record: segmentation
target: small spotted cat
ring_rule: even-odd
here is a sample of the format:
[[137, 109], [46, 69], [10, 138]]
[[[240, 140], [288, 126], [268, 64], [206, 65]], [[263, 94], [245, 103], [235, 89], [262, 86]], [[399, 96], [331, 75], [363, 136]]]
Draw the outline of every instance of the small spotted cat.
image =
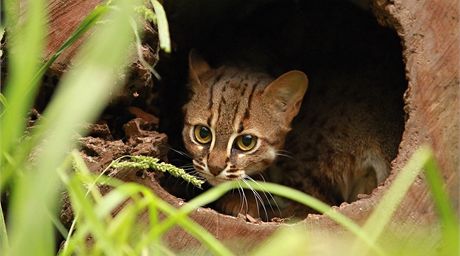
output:
[[[308, 87], [308, 79], [304, 73], [296, 70], [285, 73], [275, 79], [266, 73], [257, 72], [247, 68], [224, 66], [214, 69], [193, 50], [189, 56], [189, 84], [191, 91], [190, 100], [184, 106], [184, 126], [182, 134], [185, 146], [193, 159], [194, 168], [199, 175], [206, 179], [209, 184], [216, 185], [226, 181], [258, 179], [258, 174], [271, 181], [282, 183], [291, 180], [304, 183], [303, 190], [325, 202], [331, 204], [356, 200], [358, 194], [369, 193], [388, 176], [390, 158], [380, 146], [378, 134], [364, 130], [359, 124], [366, 115], [354, 116], [349, 113], [362, 106], [343, 105], [325, 112], [329, 118], [321, 118], [314, 114], [300, 114], [296, 119], [293, 131], [290, 133], [293, 120], [298, 114]], [[248, 214], [254, 217], [268, 218], [266, 204], [273, 200], [259, 195], [243, 196], [242, 190], [225, 195], [216, 205], [223, 212], [234, 215]], [[270, 216], [284, 217], [304, 215], [290, 211], [284, 212], [284, 207], [279, 202], [278, 213], [275, 209]], [[280, 157], [286, 155], [284, 148], [286, 143], [292, 145], [291, 154], [288, 158]], [[325, 99], [319, 98], [305, 105], [321, 105]], [[343, 132], [338, 131], [340, 125], [344, 126]], [[301, 212], [308, 213], [308, 209], [301, 208]]]

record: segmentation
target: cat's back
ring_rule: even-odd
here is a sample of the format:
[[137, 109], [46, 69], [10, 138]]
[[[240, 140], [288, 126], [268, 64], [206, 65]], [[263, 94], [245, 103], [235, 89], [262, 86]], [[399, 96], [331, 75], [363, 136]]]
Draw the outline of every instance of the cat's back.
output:
[[[344, 74], [345, 77], [326, 79], [316, 84], [314, 80], [310, 83], [310, 87], [304, 100], [299, 114], [293, 124], [293, 129], [286, 141], [286, 149], [293, 158], [281, 158], [279, 163], [291, 179], [287, 183], [305, 191], [323, 195], [324, 200], [330, 203], [339, 203], [343, 201], [353, 201], [359, 193], [368, 193], [388, 176], [390, 168], [390, 162], [397, 153], [397, 145], [399, 124], [392, 119], [393, 114], [399, 106], [397, 98], [393, 99], [381, 96], [388, 94], [386, 87], [364, 81], [358, 76]], [[308, 177], [308, 181], [299, 182], [301, 176]], [[333, 81], [348, 81], [348, 84], [338, 84]]]

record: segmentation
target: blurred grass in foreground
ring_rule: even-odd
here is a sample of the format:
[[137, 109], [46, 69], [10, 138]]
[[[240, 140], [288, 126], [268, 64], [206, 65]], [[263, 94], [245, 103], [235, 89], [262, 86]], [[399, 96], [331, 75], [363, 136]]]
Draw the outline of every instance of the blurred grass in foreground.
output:
[[[398, 174], [363, 227], [359, 227], [359, 232], [366, 236], [366, 241], [354, 235], [351, 229], [345, 227], [346, 233], [318, 229], [306, 230], [299, 226], [295, 228], [289, 227], [282, 229], [257, 249], [255, 255], [276, 255], [280, 253], [287, 255], [407, 255], [459, 255], [460, 251], [459, 243], [460, 239], [458, 218], [451, 205], [449, 197], [445, 191], [444, 186], [431, 149], [427, 146], [423, 146], [415, 152], [406, 165]], [[391, 222], [391, 217], [395, 212], [406, 193], [422, 169], [425, 169], [426, 179], [432, 192], [437, 191], [438, 198], [434, 197], [434, 201], [439, 214], [440, 226], [415, 226], [417, 221], [406, 223]], [[400, 233], [403, 229], [406, 233]]]
[[[225, 246], [202, 227], [188, 217], [190, 212], [215, 200], [228, 191], [236, 187], [238, 183], [226, 183], [211, 189], [177, 209], [157, 197], [151, 190], [138, 184], [127, 183], [90, 173], [78, 153], [71, 153], [76, 146], [76, 134], [83, 134], [82, 124], [95, 120], [109, 99], [110, 94], [122, 83], [119, 79], [120, 72], [126, 68], [128, 51], [136, 51], [130, 45], [136, 38], [139, 12], [135, 11], [142, 1], [114, 0], [95, 9], [50, 61], [42, 65], [39, 61], [44, 46], [43, 37], [45, 33], [45, 0], [29, 0], [25, 19], [18, 20], [18, 1], [6, 1], [6, 24], [9, 42], [8, 47], [9, 61], [7, 85], [1, 98], [0, 135], [1, 192], [10, 191], [8, 221], [5, 226], [2, 206], [0, 217], [1, 255], [55, 255], [55, 240], [53, 231], [56, 227], [67, 239], [59, 255], [107, 255], [174, 254], [161, 239], [170, 228], [179, 226], [199, 240], [213, 255], [233, 255], [232, 249]], [[306, 230], [300, 225], [287, 225], [252, 252], [253, 255], [320, 255], [458, 255], [459, 228], [457, 215], [453, 210], [431, 151], [427, 146], [418, 150], [399, 174], [371, 216], [362, 227], [318, 200], [293, 189], [270, 183], [249, 183], [255, 190], [263, 190], [298, 201], [322, 212], [343, 227], [344, 233], [329, 233], [324, 230]], [[426, 172], [426, 179], [431, 189], [440, 221], [440, 235], [432, 234], [432, 228], [407, 226], [413, 231], [409, 237], [386, 230], [390, 225], [391, 218], [408, 189], [423, 168]], [[56, 56], [103, 17], [104, 21], [94, 28], [98, 30], [84, 45], [77, 57], [76, 65], [63, 77], [55, 96], [30, 136], [24, 136], [27, 114], [32, 105], [42, 76]], [[61, 189], [69, 194], [75, 217], [74, 222], [69, 232], [58, 223], [56, 207]], [[159, 19], [161, 45], [167, 50], [165, 18], [160, 5], [156, 1], [152, 1]], [[114, 188], [103, 197], [97, 185], [108, 185]], [[147, 217], [147, 223], [138, 221], [140, 213]], [[76, 170], [70, 171], [72, 164]]]

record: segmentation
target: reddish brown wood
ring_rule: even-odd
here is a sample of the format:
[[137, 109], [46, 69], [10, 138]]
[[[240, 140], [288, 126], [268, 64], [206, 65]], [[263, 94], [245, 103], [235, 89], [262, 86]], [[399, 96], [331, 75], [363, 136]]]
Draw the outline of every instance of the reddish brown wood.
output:
[[[56, 52], [59, 48], [75, 30], [83, 19], [99, 4], [104, 1], [99, 0], [71, 1], [50, 0], [47, 8], [49, 20], [49, 29], [47, 43], [47, 47], [45, 50], [45, 58], [47, 59]], [[83, 37], [79, 39], [68, 49], [64, 52], [62, 54], [51, 67], [52, 70], [60, 72], [65, 70], [81, 44], [88, 36], [91, 32], [87, 32]]]
[[[49, 0], [47, 8], [49, 22], [48, 29], [47, 46], [44, 53], [44, 59], [50, 58], [69, 37], [73, 33], [88, 14], [98, 5], [107, 2], [102, 0], [86, 0], [82, 1], [74, 0]], [[149, 23], [144, 23], [143, 43], [142, 48], [143, 57], [151, 66], [155, 66], [158, 60], [158, 37], [156, 29]], [[50, 68], [50, 72], [54, 74], [60, 74], [65, 71], [72, 62], [72, 58], [76, 53], [81, 45], [88, 37], [93, 32], [92, 28], [61, 54], [59, 58], [54, 62]], [[137, 76], [129, 82], [132, 84], [140, 83], [144, 86], [151, 82], [151, 74], [139, 62], [137, 56], [130, 56], [133, 62], [132, 69], [132, 73]], [[143, 80], [140, 82], [133, 80]]]

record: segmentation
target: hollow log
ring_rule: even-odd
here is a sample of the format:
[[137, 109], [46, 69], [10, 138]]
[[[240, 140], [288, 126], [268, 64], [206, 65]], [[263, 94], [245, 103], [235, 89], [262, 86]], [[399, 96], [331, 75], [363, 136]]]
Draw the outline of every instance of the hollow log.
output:
[[[431, 145], [439, 162], [444, 180], [450, 194], [453, 205], [458, 209], [459, 195], [459, 119], [460, 115], [459, 94], [459, 23], [458, 2], [454, 0], [446, 1], [427, 0], [423, 1], [385, 1], [377, 0], [372, 3], [372, 9], [379, 23], [396, 31], [403, 46], [403, 55], [408, 86], [404, 97], [406, 117], [405, 126], [397, 157], [392, 163], [391, 175], [384, 184], [375, 189], [370, 196], [349, 204], [345, 202], [336, 209], [358, 223], [363, 223], [370, 214], [414, 151], [425, 143]], [[229, 241], [239, 238], [238, 250], [245, 253], [285, 224], [271, 223], [252, 224], [237, 218], [218, 213], [211, 209], [200, 209], [191, 214], [192, 218], [202, 225], [220, 240]], [[416, 227], [430, 225], [435, 225], [438, 221], [429, 190], [423, 176], [421, 174], [410, 188], [392, 219], [395, 224], [394, 231], [409, 234], [417, 232]], [[308, 229], [320, 229], [339, 232], [343, 229], [324, 215], [310, 215], [300, 223]], [[178, 228], [168, 234], [167, 240], [173, 248], [182, 249], [197, 246], [196, 241]], [[180, 206], [182, 202], [159, 187], [155, 190], [171, 203]], [[408, 230], [406, 225], [399, 226], [395, 223], [411, 223], [413, 228]], [[201, 254], [203, 249], [198, 247], [197, 252]]]
[[[400, 38], [403, 48], [402, 55], [404, 59], [406, 76], [408, 83], [407, 90], [404, 95], [406, 118], [404, 130], [397, 157], [392, 163], [392, 171], [386, 182], [374, 190], [372, 194], [353, 203], [344, 203], [335, 209], [358, 223], [363, 223], [388, 189], [399, 172], [417, 148], [425, 144], [431, 145], [439, 162], [446, 187], [455, 208], [459, 209], [459, 173], [460, 163], [459, 134], [460, 114], [459, 91], [459, 68], [460, 59], [459, 44], [460, 34], [458, 1], [454, 0], [441, 1], [429, 0], [420, 1], [416, 0], [374, 0], [372, 4], [372, 10], [379, 23], [394, 30]], [[240, 218], [225, 215], [208, 208], [199, 208], [189, 216], [222, 241], [242, 240], [238, 247], [238, 252], [247, 252], [285, 224], [272, 222], [264, 223], [250, 223]], [[424, 176], [420, 175], [410, 189], [392, 219], [392, 223], [411, 223], [413, 227], [424, 225], [436, 225], [438, 219]], [[99, 1], [93, 0], [61, 2], [52, 0], [50, 5], [51, 29], [46, 56], [55, 51], [76, 25]], [[179, 251], [186, 249], [189, 254], [202, 254], [206, 252], [194, 238], [178, 227], [168, 233], [165, 239], [169, 246]], [[173, 205], [180, 207], [185, 201], [172, 195], [162, 188], [154, 176], [139, 177], [134, 174], [126, 176], [126, 180], [138, 182], [149, 187], [162, 198]], [[299, 223], [309, 229], [320, 229], [339, 232], [343, 229], [324, 215], [310, 215]], [[51, 69], [64, 72], [78, 44], [61, 56]], [[410, 234], [417, 231], [395, 225], [394, 230]]]

